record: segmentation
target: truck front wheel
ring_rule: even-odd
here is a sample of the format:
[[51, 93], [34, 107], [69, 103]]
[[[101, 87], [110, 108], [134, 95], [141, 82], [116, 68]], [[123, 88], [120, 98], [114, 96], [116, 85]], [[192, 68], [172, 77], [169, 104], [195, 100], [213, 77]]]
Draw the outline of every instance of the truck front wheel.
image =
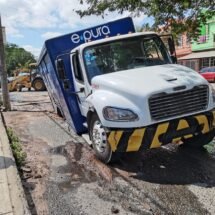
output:
[[22, 91], [22, 86], [20, 85], [17, 86], [17, 91], [20, 92]]
[[36, 91], [44, 91], [46, 88], [44, 83], [42, 79], [38, 78], [39, 79], [35, 79], [32, 84], [32, 86], [35, 90]]
[[93, 148], [95, 152], [98, 159], [105, 163], [109, 163], [115, 161], [116, 161], [117, 156], [116, 153], [112, 152], [110, 144], [109, 145], [108, 140], [105, 129], [101, 123], [101, 122], [98, 117], [97, 114], [93, 114], [93, 115], [91, 118], [89, 129], [91, 139]]

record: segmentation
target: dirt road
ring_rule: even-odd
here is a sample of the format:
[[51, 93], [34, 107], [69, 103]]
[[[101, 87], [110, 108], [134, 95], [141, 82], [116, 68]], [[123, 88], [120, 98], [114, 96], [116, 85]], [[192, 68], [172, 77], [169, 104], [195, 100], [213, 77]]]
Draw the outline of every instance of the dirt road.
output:
[[92, 150], [81, 137], [75, 135], [73, 131], [68, 129], [67, 125], [63, 119], [54, 114], [49, 98], [46, 92], [16, 92], [11, 94], [13, 112], [3, 113], [7, 126], [13, 129], [22, 142], [24, 151], [26, 151], [28, 156], [23, 171], [23, 185], [33, 214], [72, 214], [76, 215], [83, 214], [103, 215], [116, 214], [191, 214], [215, 214], [215, 151], [212, 145], [209, 150], [200, 151], [179, 147], [173, 145], [140, 153], [130, 153], [123, 157], [118, 163], [111, 165], [105, 165], [96, 159]]

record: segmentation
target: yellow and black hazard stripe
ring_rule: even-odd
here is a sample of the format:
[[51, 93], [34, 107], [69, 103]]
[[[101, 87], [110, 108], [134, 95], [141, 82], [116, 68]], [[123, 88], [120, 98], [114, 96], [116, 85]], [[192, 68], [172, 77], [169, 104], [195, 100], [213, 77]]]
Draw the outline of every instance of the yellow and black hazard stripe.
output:
[[181, 119], [177, 119], [149, 126], [141, 128], [122, 130], [121, 129], [117, 130], [110, 131], [108, 134], [108, 142], [109, 142], [113, 152], [124, 152], [137, 151], [151, 148], [155, 148], [159, 147], [163, 144], [172, 143], [170, 142], [176, 143], [183, 139], [192, 138], [193, 136], [206, 134], [215, 128], [215, 110], [196, 115], [187, 117]]

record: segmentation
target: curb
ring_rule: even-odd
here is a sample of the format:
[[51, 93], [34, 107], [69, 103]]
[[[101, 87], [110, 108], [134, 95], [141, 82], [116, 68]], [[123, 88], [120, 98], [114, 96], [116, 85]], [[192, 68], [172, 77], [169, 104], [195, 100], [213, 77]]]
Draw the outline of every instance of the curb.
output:
[[0, 114], [0, 143], [2, 150], [4, 158], [5, 166], [6, 173], [9, 191], [10, 202], [12, 209], [12, 213], [9, 214], [18, 215], [31, 215], [28, 205], [22, 185], [21, 181], [17, 168], [16, 163], [11, 150], [8, 138], [4, 124], [4, 121], [3, 116], [1, 111]]

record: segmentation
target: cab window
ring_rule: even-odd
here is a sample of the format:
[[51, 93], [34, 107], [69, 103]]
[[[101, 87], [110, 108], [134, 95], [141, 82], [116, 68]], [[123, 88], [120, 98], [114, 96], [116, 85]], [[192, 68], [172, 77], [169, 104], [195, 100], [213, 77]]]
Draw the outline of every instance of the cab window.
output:
[[81, 68], [79, 59], [77, 53], [75, 56], [74, 54], [72, 61], [73, 61], [73, 65], [74, 73], [75, 77], [78, 81], [83, 82], [83, 76]]

